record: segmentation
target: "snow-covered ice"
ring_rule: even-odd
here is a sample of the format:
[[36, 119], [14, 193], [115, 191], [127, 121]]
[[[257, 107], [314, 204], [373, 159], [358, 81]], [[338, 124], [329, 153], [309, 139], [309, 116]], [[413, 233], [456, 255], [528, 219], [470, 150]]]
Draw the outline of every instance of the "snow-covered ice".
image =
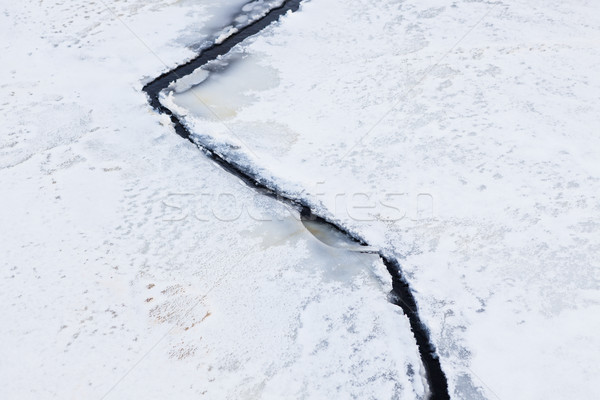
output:
[[[387, 300], [391, 279], [377, 256], [349, 251], [348, 245], [321, 228], [302, 223], [297, 213], [243, 185], [174, 133], [169, 119], [151, 110], [141, 87], [153, 78], [194, 57], [198, 49], [220, 41], [282, 1], [239, 0], [4, 2], [0, 7], [1, 92], [0, 179], [0, 296], [3, 318], [0, 328], [0, 381], [2, 398], [420, 398], [426, 394], [417, 348], [405, 315]], [[583, 1], [441, 2], [312, 0], [210, 66], [174, 83], [161, 100], [184, 119], [199, 141], [260, 176], [288, 195], [306, 200], [319, 212], [401, 262], [437, 349], [454, 399], [527, 399], [594, 398], [599, 367], [600, 175], [600, 4]]]
[[220, 34], [225, 15], [239, 15], [244, 2], [178, 1], [70, 2], [6, 2], [0, 6], [1, 96], [2, 129], [0, 139], [0, 247], [2, 322], [0, 329], [0, 383], [2, 398], [233, 398], [422, 398], [426, 392], [419, 357], [408, 321], [400, 309], [389, 302], [390, 278], [378, 257], [330, 247], [310, 235], [294, 212], [250, 189], [206, 158], [191, 144], [175, 135], [169, 120], [150, 109], [142, 84], [194, 56], [194, 47]]
[[165, 92], [162, 101], [182, 118], [199, 141], [261, 177], [287, 195], [309, 201], [317, 211], [399, 259], [417, 297], [422, 318], [430, 329], [455, 398], [552, 399], [596, 397], [594, 379], [599, 375], [600, 323], [600, 73], [600, 4], [595, 2], [523, 1], [500, 2], [360, 1], [312, 1], [303, 3], [301, 11], [285, 17], [282, 22], [247, 40], [220, 62], [229, 66], [206, 74], [199, 85], [185, 92]]

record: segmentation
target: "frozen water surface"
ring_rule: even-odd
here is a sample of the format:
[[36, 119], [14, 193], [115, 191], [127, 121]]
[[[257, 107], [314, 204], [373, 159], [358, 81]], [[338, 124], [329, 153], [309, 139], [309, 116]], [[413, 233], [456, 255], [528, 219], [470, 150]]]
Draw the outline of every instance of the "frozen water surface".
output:
[[3, 398], [145, 398], [210, 399], [301, 398], [423, 398], [426, 394], [419, 357], [408, 321], [399, 308], [389, 303], [390, 279], [378, 257], [326, 245], [306, 230], [298, 214], [244, 186], [175, 134], [168, 120], [149, 109], [142, 82], [194, 56], [193, 44], [210, 42], [212, 36], [200, 26], [221, 27], [226, 16], [240, 14], [241, 1], [217, 2], [174, 1], [74, 2], [9, 2], [0, 14], [0, 43], [4, 56], [0, 72], [11, 79], [0, 92], [3, 121], [0, 142], [0, 266], [0, 301], [4, 305], [0, 333], [0, 382]]
[[[387, 301], [389, 279], [376, 258], [324, 244], [306, 231], [300, 220], [266, 199], [256, 210], [276, 219], [272, 222], [242, 216], [226, 222], [199, 206], [206, 194], [231, 193], [243, 204], [253, 204], [253, 194], [174, 134], [168, 120], [149, 109], [142, 83], [195, 56], [196, 50], [235, 31], [246, 18], [242, 1], [160, 1], [94, 2], [74, 0], [66, 2], [3, 2], [0, 20], [2, 134], [0, 138], [0, 297], [4, 315], [0, 330], [0, 385], [6, 398], [285, 398], [419, 398], [425, 394], [416, 347], [404, 315]], [[187, 104], [171, 104], [200, 138], [293, 196], [303, 197], [330, 218], [401, 260], [437, 348], [455, 398], [549, 399], [594, 398], [598, 373], [599, 289], [599, 103], [598, 4], [594, 2], [524, 1], [511, 2], [313, 1], [237, 49], [238, 65], [228, 77], [241, 86], [237, 89], [215, 80], [205, 103], [212, 102], [222, 121]], [[352, 220], [309, 193], [367, 193], [384, 189], [413, 199], [426, 192], [435, 200], [433, 218], [421, 220], [408, 211], [403, 221]], [[202, 71], [173, 87], [179, 94], [208, 76]], [[251, 72], [253, 81], [234, 76]]]
[[[277, 85], [276, 71], [259, 64], [257, 57], [245, 57], [235, 54], [198, 68], [191, 76], [196, 78], [187, 82], [185, 77], [173, 83], [173, 99], [176, 104], [196, 116], [217, 122], [223, 121], [234, 117], [240, 109], [256, 101], [255, 91], [265, 90]], [[183, 86], [181, 81], [188, 84]]]
[[[189, 267], [191, 275], [174, 283], [161, 285], [156, 272], [149, 269], [135, 286], [153, 298], [148, 305], [150, 320], [175, 325], [165, 344], [171, 357], [187, 365], [194, 364], [195, 390], [220, 397], [245, 398], [318, 398], [334, 396], [347, 396], [385, 398], [423, 398], [426, 392], [419, 357], [408, 321], [399, 308], [389, 303], [388, 296], [391, 286], [388, 273], [377, 255], [361, 254], [327, 245], [313, 237], [301, 222], [298, 214], [269, 199], [254, 201], [251, 190], [229, 184], [236, 179], [218, 172], [219, 185], [251, 205], [252, 210], [229, 222], [206, 220], [184, 221], [180, 229], [205, 236], [197, 241], [198, 246], [210, 246], [203, 261]], [[147, 375], [144, 367], [132, 373], [129, 382], [115, 389], [115, 398], [140, 392], [139, 384]], [[207, 170], [197, 167], [196, 172], [216, 172], [214, 167]], [[172, 204], [183, 207], [183, 203], [171, 199]], [[260, 215], [259, 221], [248, 215]]]
[[[166, 93], [162, 102], [180, 116], [199, 141], [290, 196], [301, 198], [321, 214], [400, 260], [418, 300], [421, 316], [433, 335], [453, 397], [462, 398], [558, 399], [594, 397], [593, 376], [598, 375], [599, 337], [593, 333], [600, 324], [600, 207], [599, 76], [600, 5], [592, 2], [575, 3], [531, 1], [504, 3], [461, 1], [452, 3], [384, 0], [358, 1], [303, 2], [302, 9], [233, 49], [230, 72], [218, 70], [188, 92]], [[369, 194], [365, 217], [359, 219], [334, 202], [339, 193], [349, 197], [357, 193]], [[404, 196], [406, 205], [396, 220], [382, 218], [381, 200], [387, 195]], [[424, 198], [431, 212], [421, 215]]]
[[215, 42], [221, 41], [226, 37], [240, 28], [265, 15], [271, 8], [276, 7], [282, 4], [284, 0], [229, 0], [225, 1], [213, 0], [184, 0], [178, 3], [184, 6], [192, 6], [202, 10], [199, 14], [203, 17], [194, 24], [186, 28], [183, 33], [186, 42], [190, 44], [193, 49], [197, 50], [206, 47]]

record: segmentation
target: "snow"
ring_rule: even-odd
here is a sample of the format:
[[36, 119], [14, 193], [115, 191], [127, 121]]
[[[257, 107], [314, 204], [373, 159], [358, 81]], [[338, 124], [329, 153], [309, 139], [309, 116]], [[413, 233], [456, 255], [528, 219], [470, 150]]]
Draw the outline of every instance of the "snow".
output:
[[595, 2], [515, 1], [509, 3], [412, 1], [316, 1], [304, 2], [300, 10], [245, 42], [221, 61], [230, 67], [213, 71], [199, 85], [185, 92], [164, 92], [163, 103], [181, 116], [200, 142], [270, 182], [274, 188], [309, 202], [317, 210], [400, 261], [418, 300], [420, 314], [431, 331], [454, 398], [546, 399], [589, 398], [595, 395], [593, 380], [598, 374], [600, 301], [600, 162], [600, 112], [600, 8]]
[[0, 384], [5, 398], [306, 398], [424, 398], [426, 391], [416, 345], [405, 315], [388, 301], [390, 278], [378, 257], [330, 247], [310, 235], [294, 211], [247, 188], [174, 133], [168, 119], [151, 110], [141, 87], [152, 78], [193, 57], [198, 44], [204, 45], [221, 34], [227, 16], [239, 16], [243, 2], [179, 1], [72, 2], [4, 3], [0, 15], [1, 74], [6, 78], [0, 90], [2, 119], [0, 142], [0, 246], [2, 321], [0, 328]]

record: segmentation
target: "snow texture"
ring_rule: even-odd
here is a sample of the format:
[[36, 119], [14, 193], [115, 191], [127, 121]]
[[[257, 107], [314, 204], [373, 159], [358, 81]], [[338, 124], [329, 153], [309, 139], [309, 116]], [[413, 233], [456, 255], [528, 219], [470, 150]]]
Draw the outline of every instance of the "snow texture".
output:
[[199, 141], [263, 178], [288, 195], [307, 200], [315, 209], [399, 260], [418, 301], [421, 316], [430, 329], [455, 399], [554, 399], [595, 397], [600, 355], [600, 197], [600, 2], [527, 1], [495, 2], [465, 1], [359, 1], [314, 0], [303, 3], [301, 10], [243, 43], [221, 61], [229, 66], [211, 72], [200, 85], [181, 93], [165, 92], [162, 102], [180, 115]]
[[249, 11], [248, 21], [257, 16], [240, 1], [164, 1], [74, 2], [4, 2], [0, 8], [0, 47], [2, 51], [0, 105], [2, 124], [0, 139], [0, 249], [2, 320], [0, 327], [0, 397], [9, 399], [72, 398], [156, 399], [333, 398], [422, 398], [427, 395], [415, 342], [407, 320], [399, 308], [388, 302], [391, 280], [378, 257], [329, 247], [314, 238], [302, 225], [296, 212], [250, 189], [210, 161], [190, 143], [175, 135], [169, 119], [151, 110], [141, 87], [150, 79], [195, 56], [194, 47], [223, 32], [232, 17]]

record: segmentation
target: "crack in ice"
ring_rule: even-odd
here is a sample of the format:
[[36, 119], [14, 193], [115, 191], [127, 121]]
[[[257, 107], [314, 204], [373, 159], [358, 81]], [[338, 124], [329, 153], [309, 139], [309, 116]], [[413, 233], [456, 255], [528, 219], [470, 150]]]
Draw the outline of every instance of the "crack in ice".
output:
[[431, 399], [449, 399], [447, 380], [440, 363], [435, 347], [431, 341], [428, 329], [420, 319], [415, 298], [408, 283], [401, 273], [400, 265], [398, 261], [369, 246], [363, 239], [315, 213], [305, 200], [289, 197], [279, 192], [273, 184], [258, 174], [249, 171], [233, 161], [227, 159], [205, 143], [194, 141], [190, 132], [172, 112], [160, 102], [160, 92], [179, 78], [190, 76], [200, 67], [228, 53], [233, 47], [247, 38], [258, 33], [287, 13], [298, 11], [302, 0], [286, 0], [279, 6], [272, 9], [262, 17], [237, 30], [230, 35], [203, 50], [197, 57], [159, 76], [144, 86], [143, 91], [148, 95], [150, 105], [158, 112], [169, 116], [177, 134], [193, 143], [211, 159], [224, 169], [242, 180], [245, 184], [267, 196], [274, 198], [295, 208], [300, 211], [308, 230], [325, 230], [347, 238], [353, 243], [357, 243], [353, 250], [361, 252], [377, 253], [381, 258], [392, 278], [391, 302], [401, 308], [409, 320], [426, 374]]

